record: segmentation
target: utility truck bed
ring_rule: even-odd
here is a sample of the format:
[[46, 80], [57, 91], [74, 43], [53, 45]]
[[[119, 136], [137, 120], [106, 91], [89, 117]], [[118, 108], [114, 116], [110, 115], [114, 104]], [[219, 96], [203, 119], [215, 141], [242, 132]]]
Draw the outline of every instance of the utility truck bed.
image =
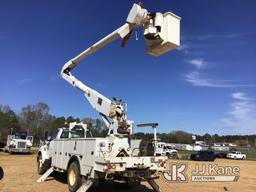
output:
[[[52, 138], [45, 142], [45, 144], [40, 147], [38, 154], [38, 173], [43, 174], [38, 181], [40, 182], [44, 181], [51, 172], [55, 171], [68, 172], [68, 180], [70, 183], [83, 177], [86, 183], [95, 183], [100, 179], [110, 180], [121, 183], [132, 183], [144, 181], [148, 181], [157, 192], [158, 190], [157, 185], [153, 180], [159, 177], [159, 172], [166, 170], [166, 157], [142, 156], [133, 156], [129, 143], [129, 138], [117, 138], [112, 136], [108, 136], [105, 138], [72, 138], [72, 135], [80, 135], [76, 133], [82, 133], [80, 136], [88, 135], [88, 132], [86, 124], [72, 123], [69, 128], [62, 128], [58, 129], [58, 133], [56, 134], [56, 138]], [[76, 191], [78, 187], [82, 187], [82, 183], [78, 183], [76, 188], [70, 191]], [[80, 171], [77, 177], [75, 171]], [[66, 136], [69, 138], [62, 138]]]

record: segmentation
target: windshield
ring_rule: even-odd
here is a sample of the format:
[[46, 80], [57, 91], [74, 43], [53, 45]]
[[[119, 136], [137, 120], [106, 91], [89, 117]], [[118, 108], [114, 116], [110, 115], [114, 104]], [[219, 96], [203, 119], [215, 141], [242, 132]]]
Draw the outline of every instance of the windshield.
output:
[[84, 129], [81, 129], [75, 128], [70, 131], [68, 130], [64, 130], [61, 135], [60, 138], [84, 138], [85, 136]]
[[49, 139], [50, 141], [56, 138], [59, 131], [60, 130], [55, 130], [57, 131], [52, 132], [50, 138]]
[[76, 130], [72, 130], [71, 133], [71, 138], [84, 138], [84, 130], [82, 129], [74, 129]]
[[26, 139], [27, 135], [26, 132], [16, 132], [15, 134], [14, 132], [15, 138], [16, 139]]

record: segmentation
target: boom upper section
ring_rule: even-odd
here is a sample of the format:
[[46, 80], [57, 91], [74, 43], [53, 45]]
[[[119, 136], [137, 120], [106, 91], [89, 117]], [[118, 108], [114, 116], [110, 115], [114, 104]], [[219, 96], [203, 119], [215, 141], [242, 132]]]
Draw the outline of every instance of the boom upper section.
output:
[[101, 48], [114, 41], [119, 38], [123, 38], [122, 46], [124, 46], [130, 37], [133, 29], [144, 25], [144, 35], [146, 42], [148, 53], [154, 56], [158, 56], [171, 50], [179, 46], [180, 42], [180, 18], [172, 13], [168, 12], [163, 14], [158, 12], [154, 13], [150, 13], [140, 5], [134, 4], [130, 11], [126, 20], [126, 23], [78, 55], [67, 62], [63, 67], [61, 71], [61, 76], [72, 85], [82, 91], [94, 109], [99, 112], [106, 125], [110, 129], [108, 133], [116, 135], [121, 134], [126, 134], [131, 132], [132, 122], [127, 120], [126, 112], [124, 108], [123, 103], [114, 99], [110, 100], [95, 90], [89, 87], [73, 76], [71, 72], [76, 66], [81, 61]]

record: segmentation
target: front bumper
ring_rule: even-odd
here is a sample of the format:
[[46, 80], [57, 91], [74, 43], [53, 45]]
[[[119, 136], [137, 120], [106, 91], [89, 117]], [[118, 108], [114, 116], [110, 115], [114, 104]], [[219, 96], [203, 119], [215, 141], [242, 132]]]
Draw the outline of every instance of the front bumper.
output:
[[10, 148], [9, 151], [13, 153], [30, 153], [31, 151], [31, 149], [29, 148]]

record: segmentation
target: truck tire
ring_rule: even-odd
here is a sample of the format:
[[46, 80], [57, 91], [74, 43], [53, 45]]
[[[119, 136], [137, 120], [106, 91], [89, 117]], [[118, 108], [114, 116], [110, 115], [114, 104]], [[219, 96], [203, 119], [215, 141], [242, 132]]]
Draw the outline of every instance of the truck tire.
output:
[[79, 165], [77, 161], [73, 161], [70, 165], [68, 169], [67, 179], [68, 187], [70, 192], [76, 192], [82, 184], [82, 178], [80, 174], [80, 169]]
[[39, 175], [40, 175], [44, 174], [47, 170], [48, 168], [45, 164], [45, 162], [42, 162], [42, 155], [40, 154], [37, 159], [37, 170]]

